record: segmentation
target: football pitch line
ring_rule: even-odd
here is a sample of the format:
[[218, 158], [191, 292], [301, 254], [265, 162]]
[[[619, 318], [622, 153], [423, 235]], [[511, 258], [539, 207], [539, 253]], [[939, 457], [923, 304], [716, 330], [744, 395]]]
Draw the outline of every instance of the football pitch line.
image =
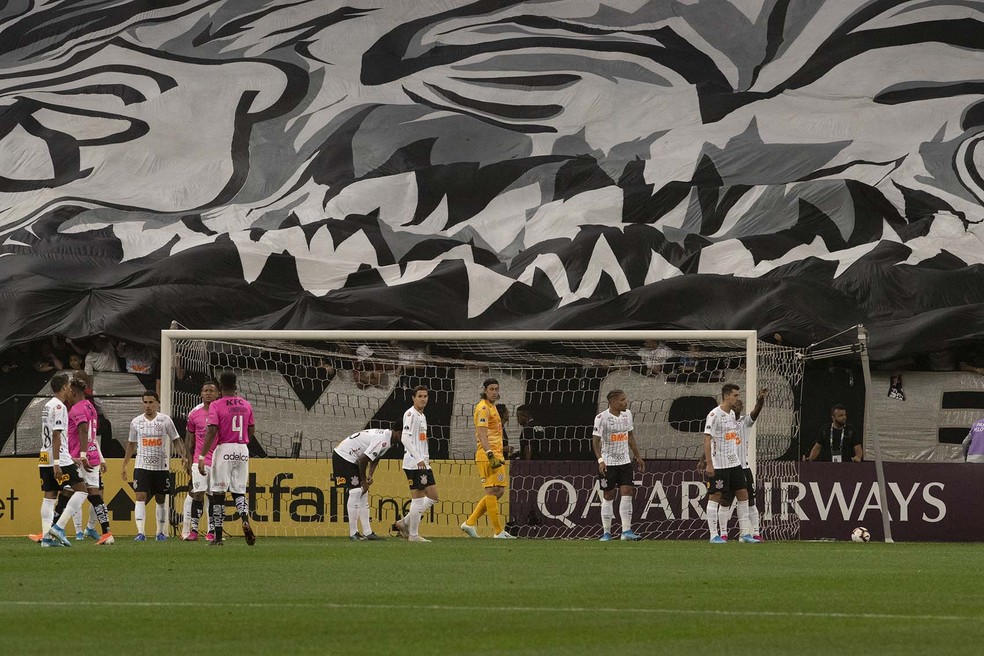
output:
[[261, 609], [268, 608], [305, 608], [379, 610], [423, 610], [471, 613], [485, 611], [501, 612], [584, 613], [614, 613], [648, 615], [694, 615], [701, 616], [809, 619], [830, 619], [918, 621], [978, 621], [984, 618], [976, 616], [913, 614], [855, 613], [802, 611], [771, 611], [706, 609], [583, 607], [546, 606], [506, 607], [440, 605], [346, 603], [316, 602], [306, 603], [276, 602], [232, 602], [226, 603], [210, 602], [158, 601], [90, 601], [0, 600], [0, 607], [128, 607], [177, 608], [181, 607]]

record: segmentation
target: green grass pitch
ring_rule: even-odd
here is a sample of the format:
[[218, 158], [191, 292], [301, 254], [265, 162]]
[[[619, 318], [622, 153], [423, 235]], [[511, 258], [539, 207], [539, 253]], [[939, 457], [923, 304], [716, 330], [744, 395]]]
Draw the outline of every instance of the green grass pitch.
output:
[[489, 654], [718, 654], [980, 654], [984, 640], [980, 544], [878, 544], [775, 542], [753, 545], [666, 541], [622, 542], [436, 539], [431, 544], [409, 544], [400, 540], [354, 543], [339, 538], [262, 539], [251, 549], [236, 537], [219, 549], [179, 541], [136, 543], [124, 539], [106, 549], [89, 542], [69, 548], [42, 549], [26, 539], [0, 539], [0, 652], [7, 654], [178, 654], [192, 651], [213, 654]]

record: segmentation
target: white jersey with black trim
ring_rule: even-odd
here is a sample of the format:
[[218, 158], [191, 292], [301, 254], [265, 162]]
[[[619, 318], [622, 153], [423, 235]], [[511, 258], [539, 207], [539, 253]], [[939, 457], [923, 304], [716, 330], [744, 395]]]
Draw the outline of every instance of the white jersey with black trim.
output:
[[179, 438], [179, 434], [171, 418], [164, 414], [158, 412], [154, 418], [149, 419], [144, 415], [137, 416], [131, 422], [129, 437], [128, 441], [137, 445], [135, 468], [147, 470], [169, 470], [169, 464], [167, 454], [170, 446], [169, 442]]
[[418, 463], [423, 461], [429, 469], [429, 449], [427, 435], [427, 421], [425, 416], [411, 406], [403, 415], [402, 440], [405, 450], [403, 469], [417, 469]]
[[[68, 449], [67, 427], [68, 423], [68, 409], [65, 403], [58, 399], [53, 397], [42, 407], [41, 438], [41, 448], [39, 452], [39, 467], [50, 467], [57, 463], [60, 467], [74, 464]], [[53, 445], [53, 439], [55, 431], [61, 431], [60, 447], [56, 463], [52, 449]]]
[[360, 456], [365, 454], [370, 461], [377, 461], [390, 447], [391, 443], [392, 431], [388, 429], [369, 429], [352, 434], [343, 440], [334, 448], [334, 452], [347, 461], [356, 464]]
[[738, 420], [738, 432], [739, 438], [738, 442], [739, 458], [743, 469], [749, 469], [748, 452], [748, 440], [747, 436], [748, 430], [756, 421], [746, 414]]
[[592, 435], [600, 437], [600, 450], [606, 466], [615, 466], [629, 464], [631, 460], [628, 438], [630, 433], [633, 429], [633, 423], [631, 411], [623, 410], [616, 416], [607, 409], [596, 416]]
[[739, 452], [740, 437], [738, 423], [734, 416], [733, 411], [726, 412], [717, 405], [707, 416], [704, 433], [711, 437], [711, 463], [714, 469], [722, 469], [742, 466], [742, 462]]

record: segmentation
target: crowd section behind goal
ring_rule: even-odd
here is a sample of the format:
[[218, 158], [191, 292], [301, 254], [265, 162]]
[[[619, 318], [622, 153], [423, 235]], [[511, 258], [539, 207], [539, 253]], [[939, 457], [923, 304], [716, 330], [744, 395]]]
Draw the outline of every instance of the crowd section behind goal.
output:
[[[325, 490], [331, 497], [331, 450], [348, 435], [369, 428], [395, 428], [412, 401], [412, 388], [425, 384], [431, 392], [427, 409], [430, 454], [443, 495], [428, 520], [453, 529], [462, 522], [481, 488], [471, 469], [476, 447], [473, 412], [486, 377], [499, 380], [509, 463], [508, 531], [527, 537], [597, 537], [599, 528], [591, 434], [595, 416], [606, 407], [606, 395], [613, 389], [624, 390], [634, 419], [636, 443], [648, 463], [635, 495], [640, 531], [652, 538], [699, 538], [707, 532], [699, 508], [703, 478], [695, 466], [703, 447], [704, 422], [726, 383], [739, 384], [743, 398], [754, 401], [756, 388], [769, 388], [768, 404], [758, 420], [751, 445], [759, 477], [775, 482], [795, 477], [795, 467], [784, 459], [799, 437], [798, 401], [804, 367], [795, 349], [769, 344], [738, 333], [647, 332], [619, 333], [510, 333], [430, 334], [426, 340], [413, 333], [302, 333], [227, 333], [164, 331], [162, 362], [176, 363], [162, 382], [165, 408], [179, 425], [198, 402], [202, 383], [227, 370], [238, 374], [239, 393], [253, 405], [257, 439], [249, 448], [256, 465], [266, 459], [289, 459], [323, 465]], [[260, 517], [287, 510], [286, 491], [277, 496], [260, 480], [252, 500]], [[374, 521], [385, 523], [400, 513], [400, 499], [375, 486], [371, 503]], [[796, 519], [776, 517], [766, 529], [773, 539], [796, 536]], [[377, 478], [390, 475], [405, 488], [398, 462], [401, 446], [389, 451]], [[300, 521], [280, 534], [316, 535], [326, 533], [325, 520]], [[323, 503], [324, 514], [344, 513], [344, 503], [333, 499]]]

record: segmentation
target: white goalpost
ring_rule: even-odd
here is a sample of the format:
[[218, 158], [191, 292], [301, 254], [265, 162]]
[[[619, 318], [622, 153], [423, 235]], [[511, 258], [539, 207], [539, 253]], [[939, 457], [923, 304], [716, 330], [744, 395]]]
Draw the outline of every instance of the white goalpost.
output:
[[[770, 388], [766, 406], [749, 435], [750, 464], [764, 482], [760, 491], [767, 535], [775, 539], [795, 537], [799, 530], [795, 516], [771, 512], [773, 495], [785, 492], [778, 483], [796, 479], [795, 463], [780, 461], [798, 437], [799, 415], [796, 402], [803, 366], [796, 350], [759, 341], [754, 331], [224, 331], [162, 330], [162, 411], [172, 416], [183, 434], [183, 419], [198, 402], [202, 382], [228, 370], [238, 375], [240, 394], [255, 407], [257, 442], [251, 445], [250, 506], [255, 528], [261, 535], [344, 535], [345, 492], [331, 479], [331, 449], [348, 435], [367, 428], [391, 426], [410, 405], [410, 391], [420, 383], [429, 387], [430, 452], [442, 500], [429, 513], [423, 529], [433, 535], [456, 535], [481, 491], [474, 463], [475, 443], [472, 415], [484, 378], [495, 377], [501, 385], [505, 432], [514, 458], [508, 461], [509, 491], [503, 499], [510, 532], [523, 537], [592, 538], [599, 534], [596, 466], [590, 443], [594, 415], [607, 407], [606, 394], [615, 388], [625, 391], [634, 420], [636, 440], [647, 462], [647, 472], [637, 476], [636, 516], [647, 538], [704, 538], [703, 480], [695, 465], [703, 447], [703, 417], [719, 402], [722, 384], [737, 383], [749, 410], [760, 387]], [[382, 532], [405, 510], [410, 494], [393, 449], [379, 467], [371, 493], [373, 520]], [[183, 472], [176, 472], [177, 488], [182, 489]]]

